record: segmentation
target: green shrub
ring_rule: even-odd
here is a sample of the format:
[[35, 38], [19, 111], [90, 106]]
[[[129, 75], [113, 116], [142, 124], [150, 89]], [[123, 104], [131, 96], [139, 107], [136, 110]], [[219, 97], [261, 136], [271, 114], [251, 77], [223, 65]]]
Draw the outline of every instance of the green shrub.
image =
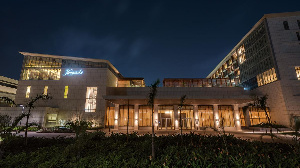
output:
[[[112, 133], [111, 136], [107, 136], [102, 132], [96, 132], [94, 133], [83, 134], [77, 140], [73, 138], [55, 138], [51, 139], [41, 138], [28, 138], [28, 146], [24, 146], [23, 142], [21, 137], [16, 137], [12, 140], [8, 141], [1, 145], [1, 149], [5, 151], [3, 159], [0, 162], [0, 167], [299, 167], [300, 163], [299, 146], [280, 143], [267, 143], [256, 141], [252, 142], [236, 138], [231, 135], [221, 135], [217, 136], [190, 134], [182, 134], [182, 140], [180, 135], [172, 135], [155, 137], [156, 160], [150, 160], [151, 152], [151, 135], [147, 134], [141, 136], [135, 133], [128, 135], [128, 143], [126, 134], [116, 134]], [[224, 145], [224, 138], [227, 143]]]

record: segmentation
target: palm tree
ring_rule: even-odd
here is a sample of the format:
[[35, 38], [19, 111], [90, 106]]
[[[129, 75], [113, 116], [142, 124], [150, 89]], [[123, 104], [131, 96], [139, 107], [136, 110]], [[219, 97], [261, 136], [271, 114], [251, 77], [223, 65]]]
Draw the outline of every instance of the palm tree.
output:
[[271, 125], [271, 121], [269, 116], [267, 112], [267, 103], [268, 95], [265, 95], [261, 97], [259, 97], [255, 95], [253, 99], [254, 103], [250, 105], [252, 105], [256, 106], [256, 107], [261, 109], [264, 110], [267, 120], [269, 125]]
[[154, 114], [153, 116], [154, 112], [154, 101], [157, 93], [157, 89], [160, 82], [160, 81], [158, 78], [154, 83], [149, 86], [150, 90], [148, 97], [148, 105], [150, 105], [152, 110], [152, 159], [156, 158], [155, 157], [154, 138], [155, 137], [154, 132]]
[[182, 122], [181, 113], [183, 105], [184, 107], [185, 98], [186, 100], [186, 95], [183, 95], [182, 97], [181, 95], [179, 107], [180, 113], [180, 121], [181, 135], [182, 137], [182, 124], [183, 126]]

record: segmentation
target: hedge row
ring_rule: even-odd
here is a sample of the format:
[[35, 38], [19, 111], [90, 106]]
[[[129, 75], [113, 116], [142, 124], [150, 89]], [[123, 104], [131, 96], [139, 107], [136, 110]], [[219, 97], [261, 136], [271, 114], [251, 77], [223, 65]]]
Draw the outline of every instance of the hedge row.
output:
[[155, 142], [156, 158], [151, 160], [151, 135], [146, 135], [140, 136], [136, 134], [113, 134], [107, 137], [102, 131], [85, 135], [76, 140], [72, 138], [55, 138], [51, 139], [39, 138], [29, 138], [29, 142], [27, 147], [23, 146], [23, 139], [17, 137], [8, 141], [1, 145], [1, 150], [4, 151], [3, 157], [0, 161], [0, 167], [153, 167], [161, 167], [165, 166], [170, 167], [299, 167], [300, 163], [299, 146], [295, 145], [279, 143], [266, 143], [256, 141], [252, 142], [236, 138], [231, 135], [223, 135], [215, 136], [190, 134], [186, 134], [181, 137], [180, 135], [172, 135], [156, 137]]

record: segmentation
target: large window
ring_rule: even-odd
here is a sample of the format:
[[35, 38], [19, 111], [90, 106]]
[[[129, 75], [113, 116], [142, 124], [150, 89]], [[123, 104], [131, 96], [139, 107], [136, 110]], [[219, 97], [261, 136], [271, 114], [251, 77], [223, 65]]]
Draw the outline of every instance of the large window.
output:
[[218, 106], [220, 120], [221, 124], [223, 121], [223, 126], [226, 127], [234, 127], [233, 109], [232, 106], [228, 106], [222, 105], [220, 106]]
[[140, 106], [139, 107], [139, 126], [152, 126], [152, 111], [150, 106], [142, 105]]
[[106, 116], [106, 124], [104, 125], [109, 126], [114, 126], [114, 118], [115, 108], [113, 107], [107, 107]]
[[97, 87], [87, 87], [86, 98], [85, 108], [85, 112], [95, 112], [96, 110], [96, 103], [97, 91]]
[[163, 106], [159, 106], [158, 115], [158, 120], [160, 129], [173, 129], [174, 127], [174, 107], [172, 106], [165, 106], [161, 105]]
[[[193, 106], [182, 106], [181, 112], [182, 128], [185, 129], [192, 129], [193, 121], [192, 123], [193, 117]], [[180, 114], [180, 109], [178, 109], [178, 114]], [[180, 125], [179, 126], [180, 128]]]
[[[128, 126], [134, 126], [134, 122], [133, 118], [134, 114], [134, 107], [133, 105], [129, 105], [129, 113], [128, 110], [128, 106], [126, 105], [120, 105], [119, 108], [120, 106], [119, 113], [119, 126], [127, 126], [127, 122], [128, 124]], [[128, 118], [128, 114], [129, 116], [129, 121]]]
[[60, 78], [61, 69], [49, 68], [26, 68], [28, 69], [24, 69], [21, 78], [23, 80], [59, 80]]
[[29, 98], [30, 96], [31, 86], [27, 86], [26, 92], [26, 96], [24, 97]]
[[268, 84], [277, 80], [277, 76], [275, 70], [275, 68], [271, 68], [273, 69], [270, 69], [266, 71], [265, 72], [260, 74], [256, 76], [257, 80], [258, 86], [262, 86]]
[[206, 106], [200, 105], [202, 106], [198, 106], [199, 118], [199, 126], [202, 127], [214, 127], [213, 109], [213, 106]]
[[[259, 124], [263, 122], [266, 123], [268, 122], [267, 119], [265, 111], [259, 108], [253, 107], [249, 107], [249, 113], [251, 125], [254, 125]], [[268, 109], [267, 110], [268, 115], [270, 118], [270, 113]]]

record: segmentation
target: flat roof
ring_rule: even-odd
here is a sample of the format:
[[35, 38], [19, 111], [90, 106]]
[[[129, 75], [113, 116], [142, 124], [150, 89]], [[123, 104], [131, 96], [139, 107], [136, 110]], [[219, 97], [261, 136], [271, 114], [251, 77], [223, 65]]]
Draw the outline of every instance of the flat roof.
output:
[[42, 54], [36, 53], [22, 52], [18, 52], [21, 54], [25, 56], [25, 55], [28, 56], [42, 57], [63, 59], [76, 60], [82, 61], [97, 62], [107, 63], [116, 73], [120, 74], [118, 70], [107, 60], [100, 59], [84, 58], [79, 57], [63, 56], [56, 55]]

